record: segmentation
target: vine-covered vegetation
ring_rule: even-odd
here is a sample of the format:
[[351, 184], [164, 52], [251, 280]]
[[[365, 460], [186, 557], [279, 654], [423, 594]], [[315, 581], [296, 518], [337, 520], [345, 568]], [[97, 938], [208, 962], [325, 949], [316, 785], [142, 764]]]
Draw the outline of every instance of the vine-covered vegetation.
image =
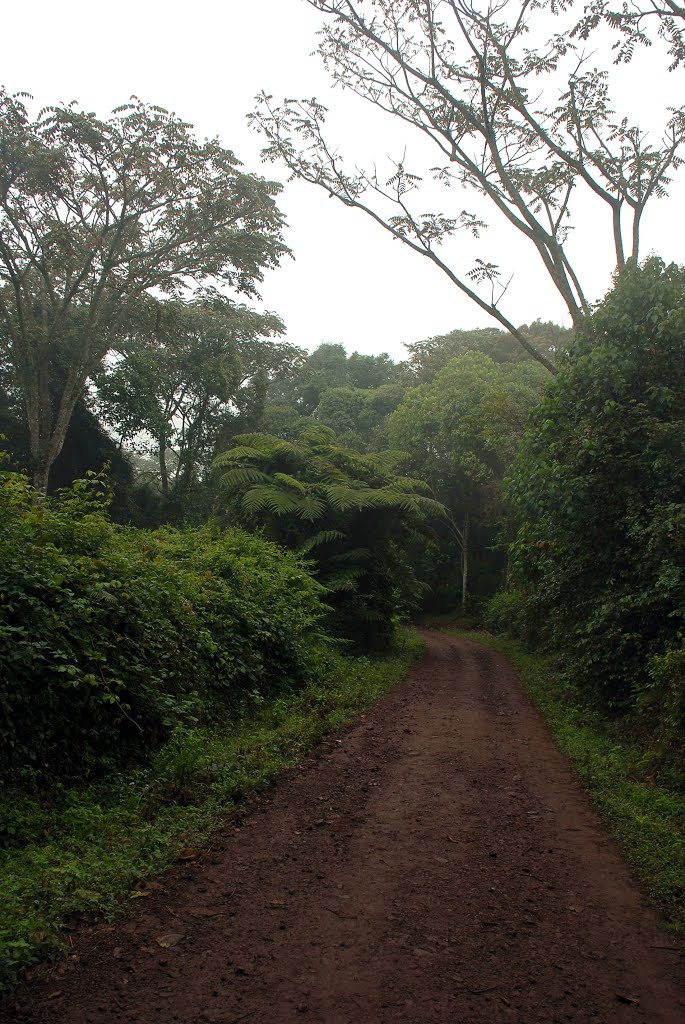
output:
[[685, 480], [682, 470], [685, 417], [685, 270], [653, 259], [625, 271], [579, 335], [572, 352], [532, 416], [507, 488], [513, 535], [511, 550], [511, 588], [496, 600], [491, 613], [497, 624], [560, 654], [568, 674], [596, 704], [612, 715], [629, 715], [644, 730], [653, 749], [656, 771], [685, 783], [683, 751], [685, 724], [685, 566], [683, 535], [685, 524]]
[[97, 476], [36, 505], [28, 480], [18, 473], [0, 473], [0, 652], [1, 700], [0, 771], [5, 777], [50, 782], [58, 777], [85, 778], [145, 757], [177, 726], [194, 726], [234, 712], [247, 695], [264, 697], [307, 684], [315, 674], [323, 591], [296, 557], [261, 539], [236, 530], [220, 530], [213, 526], [179, 531], [169, 528], [152, 532], [116, 527], [107, 518], [101, 481]]

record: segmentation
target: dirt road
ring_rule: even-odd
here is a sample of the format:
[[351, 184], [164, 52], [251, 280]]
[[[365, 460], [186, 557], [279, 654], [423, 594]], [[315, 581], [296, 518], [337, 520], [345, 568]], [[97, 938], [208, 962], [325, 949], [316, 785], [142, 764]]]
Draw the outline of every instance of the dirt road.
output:
[[502, 656], [473, 643], [426, 632], [427, 655], [393, 691], [343, 736], [328, 740], [305, 766], [293, 771], [237, 824], [230, 822], [209, 853], [169, 874], [129, 919], [82, 933], [69, 964], [40, 984], [12, 1021], [81, 1024], [172, 1022], [231, 1024], [487, 1024], [491, 1022], [607, 1024], [685, 1022], [685, 959], [659, 929], [634, 882]]

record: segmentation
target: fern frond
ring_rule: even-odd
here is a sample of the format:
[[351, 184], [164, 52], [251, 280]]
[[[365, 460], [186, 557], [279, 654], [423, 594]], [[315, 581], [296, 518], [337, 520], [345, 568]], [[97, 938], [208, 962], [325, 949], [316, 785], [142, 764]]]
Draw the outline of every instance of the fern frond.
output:
[[348, 479], [348, 475], [330, 462], [330, 460], [318, 455], [311, 458], [309, 464], [312, 477], [324, 483], [332, 484], [337, 483], [345, 483]]
[[265, 484], [252, 488], [243, 495], [242, 504], [246, 512], [251, 513], [267, 510], [280, 516], [297, 510], [298, 504], [297, 498], [286, 491], [272, 485]]
[[321, 424], [313, 424], [306, 427], [300, 435], [300, 440], [305, 444], [336, 446], [336, 437], [335, 433], [332, 429]]
[[424, 494], [429, 494], [431, 490], [430, 485], [424, 481], [413, 478], [401, 476], [395, 476], [391, 484], [395, 489], [409, 493], [413, 493], [420, 492]]
[[325, 577], [321, 582], [329, 592], [349, 591], [356, 591], [358, 588], [358, 579], [365, 574], [365, 570], [360, 567], [351, 567], [351, 568]]
[[250, 458], [255, 459], [259, 459], [263, 458], [263, 452], [254, 447], [244, 446], [237, 446], [221, 453], [213, 460], [212, 467], [215, 469], [230, 465], [237, 461]]
[[394, 449], [388, 449], [380, 452], [370, 453], [365, 456], [365, 460], [370, 467], [388, 472], [392, 472], [397, 466], [409, 461], [410, 457], [408, 453]]
[[308, 539], [298, 550], [298, 554], [306, 554], [310, 552], [315, 548], [322, 545], [332, 543], [337, 540], [346, 540], [345, 534], [335, 529], [321, 531], [313, 537]]
[[367, 487], [353, 487], [342, 485], [330, 485], [325, 488], [326, 496], [332, 508], [338, 511], [342, 512], [355, 508], [361, 510], [378, 507], [378, 491]]
[[299, 498], [296, 511], [300, 518], [312, 521], [321, 518], [326, 509], [326, 505], [322, 498], [312, 493], [309, 493]]
[[355, 548], [331, 556], [326, 560], [330, 564], [344, 564], [348, 562], [359, 562], [363, 563], [368, 561], [372, 554], [371, 550], [367, 548]]
[[253, 448], [258, 450], [261, 456], [267, 456], [272, 457], [276, 455], [294, 457], [301, 460], [305, 453], [297, 442], [292, 442], [273, 435], [262, 433], [240, 434], [234, 439], [239, 445]]
[[273, 481], [287, 489], [291, 489], [301, 494], [306, 494], [307, 488], [305, 484], [288, 474], [277, 472], [273, 474]]
[[437, 516], [443, 518], [446, 514], [446, 509], [441, 503], [424, 495], [397, 489], [393, 486], [380, 489], [376, 492], [380, 506], [387, 508], [392, 508], [411, 513], [415, 516], [422, 518]]
[[267, 474], [253, 467], [247, 466], [238, 466], [232, 468], [226, 473], [221, 476], [219, 480], [219, 486], [226, 489], [232, 489], [241, 488], [249, 484], [264, 483], [268, 483], [270, 478]]

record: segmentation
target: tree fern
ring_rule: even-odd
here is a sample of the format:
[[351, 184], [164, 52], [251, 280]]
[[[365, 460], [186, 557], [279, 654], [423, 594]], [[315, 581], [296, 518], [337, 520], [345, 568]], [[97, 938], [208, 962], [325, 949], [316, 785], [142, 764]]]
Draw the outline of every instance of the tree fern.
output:
[[358, 588], [358, 579], [364, 575], [364, 569], [359, 566], [355, 566], [327, 576], [321, 581], [328, 591], [333, 592], [348, 591], [356, 591]]
[[263, 456], [263, 452], [254, 447], [244, 446], [237, 446], [217, 456], [213, 462], [212, 468], [215, 470], [234, 463], [244, 459], [259, 459]]
[[415, 545], [423, 530], [444, 513], [443, 506], [427, 495], [425, 483], [395, 473], [405, 456], [398, 450], [368, 455], [340, 446], [330, 429], [314, 422], [294, 441], [261, 433], [242, 434], [234, 439], [235, 446], [217, 457], [214, 466], [225, 471], [221, 477], [222, 491], [238, 497], [242, 526], [267, 530], [270, 537], [310, 559], [320, 583], [328, 589], [333, 610], [330, 628], [368, 645], [377, 646], [390, 638], [395, 607], [409, 607], [418, 589], [411, 571], [404, 567], [402, 545]]
[[347, 538], [344, 533], [335, 529], [331, 529], [321, 531], [310, 538], [296, 550], [301, 554], [307, 554], [312, 551], [317, 547], [339, 541], [343, 541]]
[[326, 504], [324, 500], [316, 494], [310, 492], [301, 496], [296, 511], [298, 516], [302, 519], [314, 522], [322, 517], [326, 509]]
[[244, 493], [242, 500], [242, 505], [247, 513], [255, 513], [266, 510], [278, 516], [282, 516], [290, 512], [296, 512], [299, 504], [297, 497], [289, 492], [271, 484], [266, 484], [254, 487]]
[[273, 481], [286, 489], [291, 490], [301, 495], [307, 493], [307, 486], [303, 483], [292, 476], [293, 475], [277, 472], [273, 474]]
[[271, 479], [268, 474], [249, 466], [237, 466], [230, 469], [220, 477], [219, 483], [222, 488], [232, 490], [237, 490], [258, 483], [268, 483]]

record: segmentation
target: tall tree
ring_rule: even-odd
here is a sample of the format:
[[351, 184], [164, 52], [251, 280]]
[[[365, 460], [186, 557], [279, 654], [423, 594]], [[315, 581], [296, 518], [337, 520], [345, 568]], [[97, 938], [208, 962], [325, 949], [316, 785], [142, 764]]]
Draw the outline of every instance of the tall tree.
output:
[[[378, 168], [349, 170], [325, 132], [326, 108], [315, 100], [275, 102], [263, 93], [251, 120], [267, 139], [266, 158], [284, 161], [293, 175], [319, 186], [349, 207], [363, 211], [388, 232], [437, 266], [459, 289], [509, 331], [528, 352], [554, 373], [555, 365], [508, 318], [500, 305], [508, 287], [496, 258], [484, 253], [471, 268], [457, 266], [441, 255], [440, 242], [464, 230], [478, 237], [485, 225], [481, 217], [459, 207], [426, 213], [416, 203], [426, 173], [449, 189], [459, 185], [479, 195], [528, 241], [535, 251], [576, 325], [589, 311], [589, 300], [579, 267], [572, 264], [567, 245], [575, 194], [584, 190], [603, 205], [618, 268], [639, 254], [641, 220], [648, 202], [665, 193], [685, 137], [684, 109], [672, 109], [660, 143], [654, 144], [636, 124], [614, 115], [604, 69], [594, 67], [566, 34], [556, 32], [546, 44], [534, 46], [528, 33], [532, 16], [540, 20], [538, 0], [503, 0], [481, 4], [468, 0], [306, 0], [324, 17], [318, 52], [335, 82], [400, 121], [409, 134], [433, 147], [433, 166], [413, 165], [406, 154], [392, 163], [384, 175]], [[598, 221], [590, 226], [595, 246]]]
[[333, 430], [341, 443], [360, 452], [376, 451], [388, 448], [387, 427], [388, 416], [400, 403], [406, 389], [401, 383], [389, 383], [373, 388], [331, 388], [324, 392], [315, 413], [315, 420]]
[[257, 312], [212, 290], [190, 301], [170, 300], [160, 303], [153, 333], [128, 339], [124, 355], [95, 376], [97, 408], [122, 445], [153, 455], [158, 465], [159, 486], [164, 503], [172, 499], [182, 513], [189, 493], [206, 474], [220, 437], [225, 439], [229, 422], [245, 416], [257, 392], [265, 392], [268, 385], [305, 357], [303, 351], [272, 339], [285, 331], [282, 322], [273, 314]]
[[240, 293], [252, 296], [265, 268], [275, 266], [286, 249], [281, 238], [283, 219], [273, 200], [281, 186], [242, 172], [237, 158], [215, 140], [199, 143], [186, 122], [160, 108], [135, 100], [117, 109], [106, 122], [73, 106], [45, 108], [32, 120], [22, 96], [9, 96], [3, 89], [0, 93], [0, 345], [12, 361], [26, 408], [36, 489], [45, 492], [51, 467], [61, 451], [73, 410], [89, 378], [108, 352], [119, 348], [136, 323], [142, 328], [155, 314], [154, 293], [184, 294], [191, 285], [208, 280], [228, 284]]
[[308, 416], [314, 413], [326, 391], [332, 388], [350, 388], [371, 389], [401, 378], [405, 369], [404, 364], [395, 364], [387, 353], [371, 355], [354, 352], [348, 356], [343, 345], [323, 342], [299, 366], [295, 366], [291, 378], [270, 389], [270, 397], [272, 401], [295, 405], [302, 415]]
[[[682, 731], [685, 720], [683, 677], [685, 622], [685, 478], [681, 469], [685, 431], [685, 269], [651, 258], [620, 276], [614, 287], [587, 323], [573, 352], [532, 417], [508, 484], [508, 497], [518, 530], [512, 549], [512, 573], [518, 621], [532, 637], [544, 641], [565, 658], [576, 682], [614, 708], [664, 703], [658, 710], [680, 736], [682, 769]], [[667, 677], [660, 679], [657, 670], [663, 658]]]
[[[502, 480], [512, 463], [529, 413], [539, 399], [547, 375], [533, 362], [497, 363], [484, 353], [472, 351], [453, 359], [430, 382], [409, 390], [402, 403], [389, 417], [388, 430], [391, 445], [407, 450], [411, 457], [410, 470], [431, 485], [434, 494], [449, 509], [449, 519], [461, 562], [461, 595], [463, 605], [468, 600], [474, 550], [483, 567], [485, 549], [495, 543], [492, 527], [496, 526]], [[485, 544], [473, 543], [478, 531]]]

